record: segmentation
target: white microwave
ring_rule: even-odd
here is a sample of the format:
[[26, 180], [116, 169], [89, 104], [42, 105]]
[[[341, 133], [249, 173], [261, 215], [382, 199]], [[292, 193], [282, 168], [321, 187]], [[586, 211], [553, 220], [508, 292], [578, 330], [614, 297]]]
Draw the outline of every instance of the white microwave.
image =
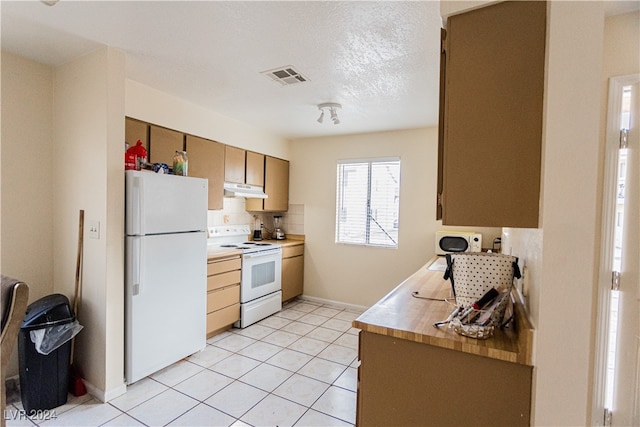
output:
[[474, 232], [468, 232], [443, 230], [436, 232], [435, 249], [435, 253], [438, 255], [444, 255], [449, 253], [470, 252], [481, 252], [482, 248], [482, 234]]

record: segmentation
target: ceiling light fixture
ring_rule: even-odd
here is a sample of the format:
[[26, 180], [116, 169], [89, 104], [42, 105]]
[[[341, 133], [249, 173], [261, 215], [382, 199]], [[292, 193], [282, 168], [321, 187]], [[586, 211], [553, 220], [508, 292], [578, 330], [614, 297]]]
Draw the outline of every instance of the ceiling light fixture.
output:
[[341, 109], [341, 104], [335, 103], [323, 103], [318, 105], [318, 109], [321, 110], [321, 114], [317, 121], [319, 123], [323, 123], [324, 116], [325, 110], [323, 109], [328, 109], [330, 113], [331, 120], [333, 121], [334, 125], [336, 125], [340, 123], [337, 113], [336, 109]]

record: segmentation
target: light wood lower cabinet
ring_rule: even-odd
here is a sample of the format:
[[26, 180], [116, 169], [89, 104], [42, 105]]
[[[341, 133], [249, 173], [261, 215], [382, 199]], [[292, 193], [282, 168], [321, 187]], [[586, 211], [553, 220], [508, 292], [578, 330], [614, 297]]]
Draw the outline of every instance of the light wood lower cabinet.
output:
[[284, 302], [303, 294], [304, 249], [304, 245], [291, 246], [286, 246], [282, 248], [282, 301]]
[[414, 426], [530, 426], [531, 404], [532, 366], [513, 363], [379, 334], [361, 331], [359, 337], [359, 357], [356, 426], [387, 426], [391, 425]]
[[240, 291], [241, 269], [241, 259], [239, 254], [231, 257], [208, 260], [207, 269], [207, 328], [206, 326], [207, 337], [212, 336], [221, 331], [227, 329], [235, 322], [240, 319]]

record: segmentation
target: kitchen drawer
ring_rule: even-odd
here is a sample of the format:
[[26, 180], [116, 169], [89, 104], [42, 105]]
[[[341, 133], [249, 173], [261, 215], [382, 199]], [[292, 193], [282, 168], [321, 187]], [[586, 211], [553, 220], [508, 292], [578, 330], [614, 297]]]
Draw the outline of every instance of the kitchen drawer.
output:
[[231, 305], [239, 303], [240, 295], [240, 285], [232, 285], [232, 286], [210, 292], [208, 292], [207, 297], [207, 313], [222, 309]]
[[235, 270], [224, 273], [216, 275], [210, 276], [207, 279], [207, 290], [210, 291], [217, 289], [223, 288], [231, 285], [240, 283], [241, 279], [241, 270]]
[[220, 329], [228, 326], [232, 324], [236, 321], [240, 319], [240, 304], [238, 303], [231, 306], [215, 311], [211, 313], [207, 314], [207, 334]]
[[233, 270], [241, 270], [241, 260], [238, 256], [237, 258], [218, 261], [210, 262], [207, 265], [207, 274], [208, 276], [221, 273], [226, 272]]
[[296, 245], [294, 246], [283, 246], [282, 249], [282, 256], [283, 258], [287, 258], [302, 255], [304, 254], [304, 245]]

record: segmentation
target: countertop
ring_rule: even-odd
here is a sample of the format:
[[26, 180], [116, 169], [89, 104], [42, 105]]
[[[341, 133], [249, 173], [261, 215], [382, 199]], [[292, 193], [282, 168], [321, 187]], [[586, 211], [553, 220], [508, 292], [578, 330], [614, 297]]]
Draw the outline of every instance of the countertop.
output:
[[419, 296], [423, 297], [453, 300], [450, 283], [444, 280], [442, 271], [429, 271], [428, 267], [439, 258], [434, 257], [416, 272], [352, 322], [353, 326], [364, 331], [478, 355], [531, 366], [531, 348], [533, 336], [533, 329], [520, 302], [515, 303], [516, 327], [503, 330], [497, 329], [491, 339], [481, 340], [461, 336], [445, 325], [438, 328], [434, 327], [434, 323], [446, 319], [454, 307], [453, 302], [436, 301], [416, 298], [411, 294], [417, 290]]
[[276, 240], [266, 239], [262, 241], [264, 242], [274, 244], [278, 244], [284, 247], [302, 245], [304, 244], [304, 240], [292, 239], [286, 238], [288, 239], [282, 240]]

